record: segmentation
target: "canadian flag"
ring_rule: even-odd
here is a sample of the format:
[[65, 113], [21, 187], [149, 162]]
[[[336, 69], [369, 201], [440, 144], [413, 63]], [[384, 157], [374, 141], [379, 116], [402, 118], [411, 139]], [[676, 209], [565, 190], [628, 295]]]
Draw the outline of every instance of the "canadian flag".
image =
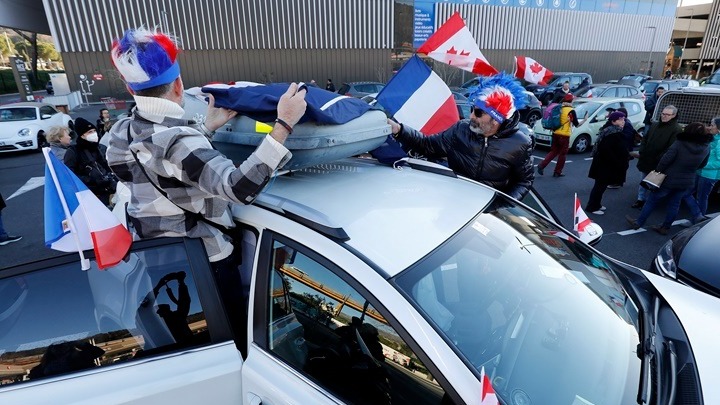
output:
[[553, 72], [538, 63], [538, 62], [531, 58], [523, 56], [515, 56], [516, 65], [515, 76], [520, 79], [524, 79], [527, 82], [546, 85], [549, 79], [553, 76]]
[[417, 51], [441, 62], [478, 74], [487, 76], [499, 73], [493, 66], [491, 66], [480, 50], [474, 38], [465, 24], [459, 13], [455, 12]]
[[500, 405], [499, 400], [498, 400], [493, 387], [489, 378], [485, 373], [484, 367], [481, 367], [481, 379], [482, 383], [481, 392], [481, 405]]
[[579, 234], [585, 231], [585, 228], [589, 225], [593, 223], [588, 217], [582, 208], [581, 203], [579, 199], [575, 193], [574, 213], [573, 211], [574, 222], [574, 226], [573, 230]]

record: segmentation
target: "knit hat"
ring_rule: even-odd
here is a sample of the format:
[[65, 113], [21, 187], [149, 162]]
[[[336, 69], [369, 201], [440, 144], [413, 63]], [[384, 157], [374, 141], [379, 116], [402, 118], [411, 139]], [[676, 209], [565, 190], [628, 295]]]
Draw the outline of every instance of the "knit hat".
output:
[[565, 94], [562, 100], [562, 102], [564, 102], [571, 103], [574, 99], [574, 98], [573, 94], [569, 93]]
[[74, 128], [76, 133], [80, 136], [91, 130], [93, 130], [97, 131], [97, 128], [92, 123], [81, 117], [78, 117], [74, 122]]
[[135, 30], [127, 30], [122, 38], [113, 41], [111, 56], [113, 64], [133, 91], [138, 91], [170, 83], [180, 76], [180, 68], [176, 59], [179, 52], [176, 41], [167, 35], [157, 31], [151, 31], [141, 27]]
[[527, 97], [524, 93], [524, 90], [517, 80], [512, 76], [504, 73], [500, 73], [482, 80], [478, 86], [471, 91], [470, 99], [475, 107], [479, 108], [489, 115], [496, 121], [502, 124], [506, 120], [512, 117], [516, 111], [523, 108], [527, 103]]
[[615, 111], [611, 113], [610, 113], [608, 117], [608, 120], [611, 122], [615, 121], [621, 118], [625, 118], [626, 116], [625, 114], [619, 111]]

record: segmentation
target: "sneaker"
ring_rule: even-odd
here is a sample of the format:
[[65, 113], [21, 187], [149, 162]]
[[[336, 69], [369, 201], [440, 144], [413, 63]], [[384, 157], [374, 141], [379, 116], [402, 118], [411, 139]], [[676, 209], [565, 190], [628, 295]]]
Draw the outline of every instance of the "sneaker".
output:
[[600, 210], [603, 211], [605, 211], [607, 208], [605, 206], [601, 206]]
[[701, 215], [695, 218], [691, 221], [693, 225], [707, 220], [711, 218], [708, 217], [703, 215]]
[[616, 185], [608, 185], [607, 188], [610, 189], [618, 189], [622, 187], [622, 185], [614, 184]]
[[560, 173], [553, 173], [553, 177], [564, 177], [565, 175], [566, 174]]
[[595, 210], [597, 211], [593, 211], [590, 213], [597, 215], [603, 215], [606, 213], [602, 210]]
[[654, 225], [650, 227], [652, 229], [658, 233], [662, 235], [667, 235], [670, 229], [661, 225]]
[[638, 200], [630, 206], [632, 207], [630, 208], [642, 209], [644, 205], [645, 202], [640, 200]]
[[537, 168], [537, 173], [540, 175], [544, 175], [544, 169], [538, 165]]
[[625, 218], [628, 223], [631, 227], [632, 229], [636, 230], [640, 228], [641, 226], [635, 221], [637, 220], [633, 218], [628, 215], [626, 215]]
[[2, 238], [0, 238], [0, 246], [9, 244], [10, 243], [16, 242], [22, 239], [22, 236], [15, 236], [7, 235], [6, 237]]

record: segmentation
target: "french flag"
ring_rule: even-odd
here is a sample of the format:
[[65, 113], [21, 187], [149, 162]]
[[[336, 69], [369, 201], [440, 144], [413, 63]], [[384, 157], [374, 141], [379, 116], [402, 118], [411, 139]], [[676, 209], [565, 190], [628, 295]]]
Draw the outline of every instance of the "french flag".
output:
[[444, 81], [427, 66], [417, 55], [413, 55], [401, 68], [382, 90], [377, 97], [378, 102], [397, 120], [427, 135], [438, 133], [450, 127], [459, 120], [458, 110], [452, 93]]
[[83, 251], [93, 249], [98, 267], [102, 269], [116, 265], [123, 259], [129, 250], [132, 242], [132, 237], [128, 231], [111, 212], [85, 185], [71, 170], [56, 158], [49, 148], [42, 148], [46, 160], [44, 205], [45, 241], [46, 246], [54, 250], [80, 253], [82, 270], [88, 270], [90, 266], [89, 260], [84, 258]]
[[416, 51], [441, 62], [481, 75], [490, 76], [499, 72], [489, 63], [480, 50], [477, 43], [458, 12], [456, 12]]

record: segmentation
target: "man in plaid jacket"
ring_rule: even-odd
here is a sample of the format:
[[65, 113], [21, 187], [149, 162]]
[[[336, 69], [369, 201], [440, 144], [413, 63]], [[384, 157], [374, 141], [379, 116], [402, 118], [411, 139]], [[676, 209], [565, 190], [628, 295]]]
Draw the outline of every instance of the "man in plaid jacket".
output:
[[249, 158], [238, 167], [229, 159], [213, 148], [210, 142], [214, 131], [237, 114], [233, 111], [215, 107], [211, 95], [206, 120], [199, 124], [183, 118], [183, 84], [177, 59], [178, 50], [174, 39], [160, 32], [141, 28], [126, 31], [123, 37], [114, 42], [112, 50], [113, 63], [124, 79], [137, 105], [131, 117], [120, 121], [111, 129], [107, 157], [110, 167], [130, 190], [132, 196], [127, 211], [136, 232], [142, 239], [166, 236], [183, 236], [202, 239], [210, 261], [215, 270], [231, 266], [238, 261], [239, 252], [234, 255], [231, 240], [216, 225], [232, 229], [231, 203], [250, 204], [266, 184], [275, 170], [282, 167], [292, 155], [282, 144], [306, 110], [305, 89], [298, 91], [298, 85], [293, 83], [281, 98], [277, 107], [277, 120], [272, 131]]

